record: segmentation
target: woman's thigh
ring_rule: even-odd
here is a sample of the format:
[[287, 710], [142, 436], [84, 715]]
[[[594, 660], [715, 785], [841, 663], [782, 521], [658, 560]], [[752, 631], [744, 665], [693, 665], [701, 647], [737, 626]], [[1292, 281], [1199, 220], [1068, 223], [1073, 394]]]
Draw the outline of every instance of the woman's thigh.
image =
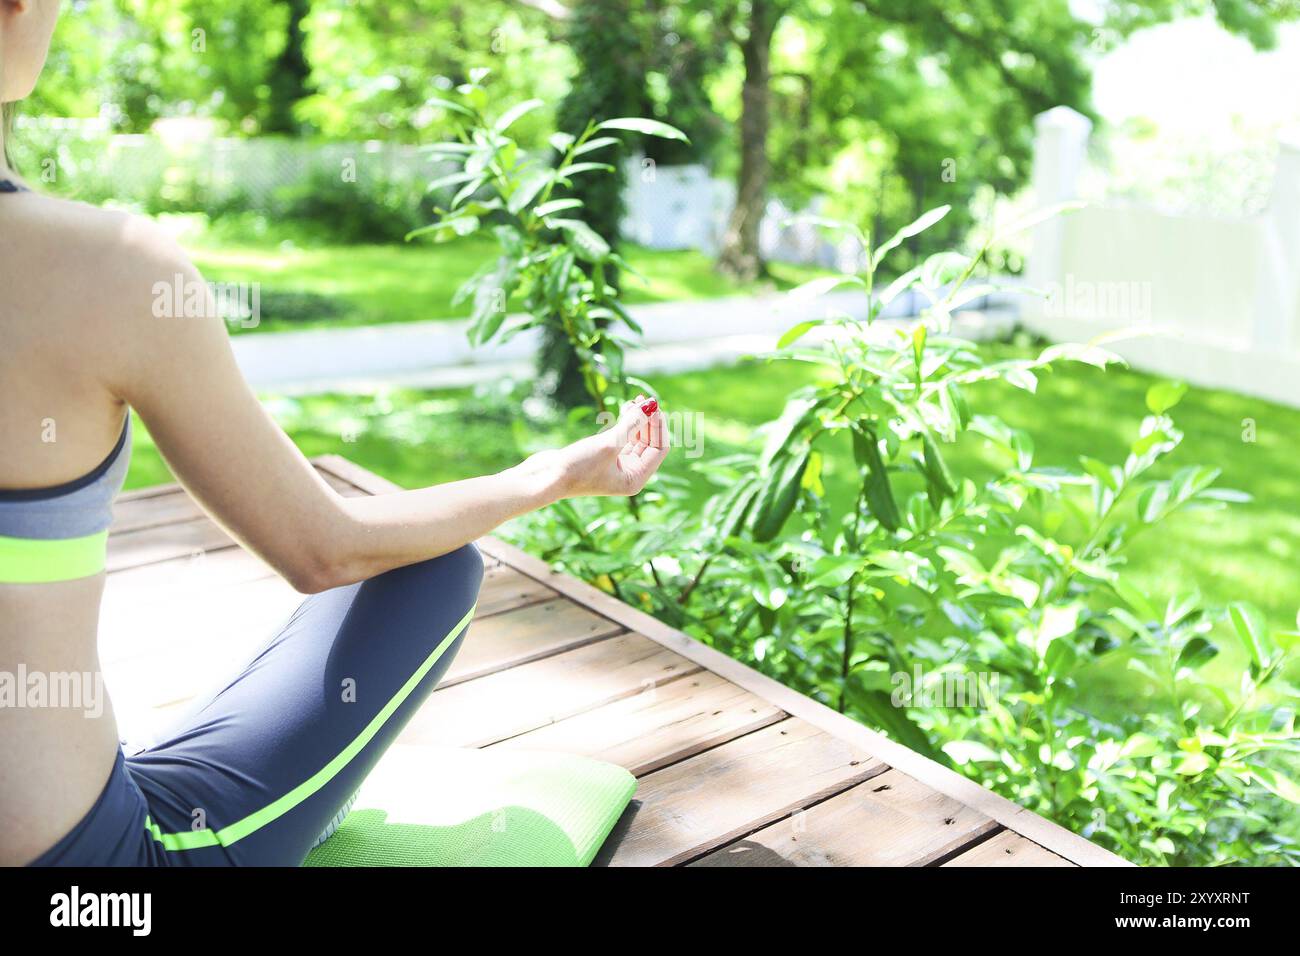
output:
[[242, 672], [162, 742], [126, 760], [126, 770], [147, 798], [150, 838], [164, 851], [168, 862], [182, 864], [297, 865], [444, 674], [465, 636], [481, 583], [483, 562], [472, 544], [453, 553], [308, 598], [274, 639]]

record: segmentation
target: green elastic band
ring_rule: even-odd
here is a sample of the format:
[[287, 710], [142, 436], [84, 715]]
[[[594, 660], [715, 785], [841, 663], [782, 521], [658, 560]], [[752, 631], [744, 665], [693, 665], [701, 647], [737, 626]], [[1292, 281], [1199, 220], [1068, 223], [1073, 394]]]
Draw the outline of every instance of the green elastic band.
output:
[[476, 608], [475, 604], [394, 696], [347, 747], [317, 772], [273, 803], [217, 831], [205, 828], [164, 835], [148, 816], [145, 822], [146, 830], [168, 851], [183, 850], [217, 845], [229, 846], [275, 820], [321, 789], [359, 753], [375, 736], [394, 712], [407, 698], [468, 624]]
[[78, 538], [45, 540], [7, 537], [0, 534], [0, 583], [45, 583], [77, 579], [97, 574], [105, 569], [108, 530]]

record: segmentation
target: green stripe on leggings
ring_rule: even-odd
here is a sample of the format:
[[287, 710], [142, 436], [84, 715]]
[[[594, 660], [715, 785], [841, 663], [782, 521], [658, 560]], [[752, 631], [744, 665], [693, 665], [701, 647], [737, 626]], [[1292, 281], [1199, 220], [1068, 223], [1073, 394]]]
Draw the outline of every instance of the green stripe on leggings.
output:
[[90, 535], [66, 539], [39, 539], [17, 538], [0, 535], [0, 583], [44, 583], [72, 580], [94, 575], [105, 569], [107, 530]]
[[166, 850], [177, 851], [217, 845], [229, 846], [282, 816], [322, 788], [348, 764], [375, 736], [394, 712], [409, 696], [465, 628], [476, 610], [475, 604], [394, 696], [347, 747], [311, 777], [271, 804], [218, 831], [203, 829], [165, 834], [147, 817], [145, 827]]

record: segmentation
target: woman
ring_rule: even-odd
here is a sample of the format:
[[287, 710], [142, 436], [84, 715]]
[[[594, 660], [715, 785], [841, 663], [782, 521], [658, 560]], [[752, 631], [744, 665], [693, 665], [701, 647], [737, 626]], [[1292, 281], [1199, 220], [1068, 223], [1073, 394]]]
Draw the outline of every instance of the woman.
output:
[[[285, 627], [243, 671], [158, 746], [126, 756], [119, 744], [110, 706], [97, 719], [69, 707], [0, 707], [0, 864], [299, 864], [446, 669], [465, 635], [483, 571], [473, 541], [505, 521], [569, 496], [636, 494], [669, 451], [662, 415], [628, 403], [617, 426], [556, 451], [543, 452], [500, 474], [378, 497], [343, 498], [327, 486], [259, 404], [237, 369], [222, 322], [210, 302], [204, 318], [157, 316], [154, 288], [202, 281], [182, 252], [149, 222], [36, 194], [0, 162], [0, 490], [0, 673], [98, 673], [96, 637], [111, 500], [125, 476], [130, 447], [129, 407], [136, 410], [182, 484], [237, 540], [309, 596]], [[0, 0], [0, 99], [7, 103], [27, 97], [43, 67], [59, 0]]]

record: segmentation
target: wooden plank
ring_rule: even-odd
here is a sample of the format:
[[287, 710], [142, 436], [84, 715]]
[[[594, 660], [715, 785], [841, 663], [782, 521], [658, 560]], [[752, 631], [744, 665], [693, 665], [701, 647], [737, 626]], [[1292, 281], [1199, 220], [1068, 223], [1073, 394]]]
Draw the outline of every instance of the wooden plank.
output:
[[776, 864], [800, 866], [925, 866], [946, 858], [999, 827], [997, 823], [982, 814], [896, 770], [890, 770], [855, 787], [726, 846], [691, 865], [707, 866], [763, 866]]
[[[1090, 866], [1132, 866], [1128, 861], [1068, 830], [1023, 808], [960, 774], [933, 761], [697, 641], [683, 633], [585, 583], [549, 568], [543, 561], [490, 536], [478, 542], [485, 552], [587, 607], [659, 643], [682, 656], [765, 699], [789, 713], [851, 743], [879, 759], [1074, 862]], [[380, 479], [373, 486], [379, 494], [387, 483]]]
[[781, 720], [786, 716], [779, 708], [705, 670], [661, 686], [657, 684], [629, 697], [496, 744], [493, 749], [546, 750], [578, 754], [613, 763], [641, 776]]
[[[108, 682], [140, 684], [132, 692], [141, 704], [152, 709], [188, 699], [211, 684], [215, 674], [234, 676], [240, 661], [247, 661], [272, 638], [304, 599], [280, 579], [272, 577], [224, 588], [131, 606], [118, 603], [101, 616], [100, 657]], [[620, 632], [622, 628], [569, 601], [558, 600], [476, 619], [445, 679], [444, 686], [480, 676]]]
[[[477, 620], [495, 614], [560, 598], [555, 591], [516, 571], [503, 565], [497, 565], [486, 568], [478, 600]], [[571, 605], [575, 602], [564, 601]]]
[[440, 687], [445, 687], [484, 676], [620, 633], [621, 627], [568, 600], [559, 599], [511, 610], [488, 617], [475, 616], [468, 634]]
[[637, 808], [629, 826], [607, 859], [608, 864], [627, 866], [673, 865], [687, 862], [778, 819], [886, 771], [886, 766], [866, 753], [804, 721], [790, 718], [648, 775], [640, 780], [636, 800]]
[[699, 671], [698, 667], [640, 635], [622, 634], [486, 676], [437, 690], [415, 715], [399, 739], [405, 744], [443, 746], [485, 746], [538, 728]]
[[[254, 555], [238, 547], [233, 547], [110, 571], [104, 599], [107, 607], [117, 604], [136, 606], [140, 603], [176, 597], [185, 594], [199, 596], [214, 589], [276, 576], [276, 572]], [[480, 595], [478, 616], [483, 617], [516, 607], [557, 598], [559, 594], [531, 578], [505, 566], [485, 555], [485, 577]]]
[[[117, 534], [208, 517], [199, 504], [176, 482], [123, 493], [113, 503], [113, 518], [109, 533]], [[357, 496], [368, 493], [328, 472], [320, 471], [322, 478], [339, 493], [346, 496]]]
[[993, 837], [946, 862], [942, 866], [955, 867], [1070, 867], [1074, 864], [1010, 830], [1004, 830]]
[[112, 603], [134, 604], [179, 596], [183, 594], [198, 595], [214, 589], [276, 576], [274, 571], [257, 557], [239, 547], [165, 561], [109, 572], [105, 593], [106, 606]]

